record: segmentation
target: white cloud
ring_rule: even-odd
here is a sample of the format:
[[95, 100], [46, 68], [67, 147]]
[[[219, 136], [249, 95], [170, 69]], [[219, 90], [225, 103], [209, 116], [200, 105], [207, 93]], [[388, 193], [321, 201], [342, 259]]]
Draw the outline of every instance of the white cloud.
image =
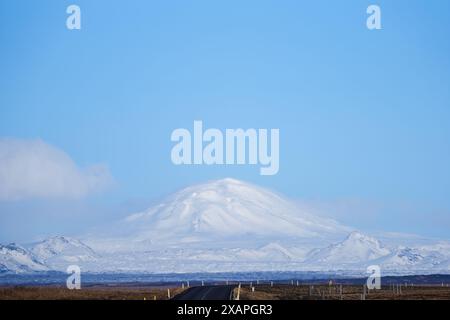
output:
[[113, 179], [107, 167], [103, 165], [97, 165], [81, 168], [63, 151], [40, 140], [26, 140], [7, 138], [0, 138], [0, 201], [10, 201], [37, 198], [81, 198], [105, 189], [113, 184]]

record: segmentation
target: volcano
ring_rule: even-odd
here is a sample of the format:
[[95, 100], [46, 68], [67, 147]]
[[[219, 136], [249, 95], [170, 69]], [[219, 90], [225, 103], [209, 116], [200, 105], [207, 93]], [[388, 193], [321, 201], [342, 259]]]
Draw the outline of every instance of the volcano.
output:
[[365, 275], [367, 266], [374, 264], [380, 265], [384, 271], [395, 274], [410, 273], [450, 273], [450, 243], [446, 241], [427, 240], [420, 245], [409, 244], [400, 246], [391, 241], [384, 243], [375, 238], [343, 225], [333, 220], [312, 214], [304, 210], [293, 200], [271, 190], [242, 181], [228, 178], [189, 186], [169, 195], [146, 210], [131, 215], [88, 235], [77, 237], [54, 237], [31, 245], [27, 248], [10, 245], [0, 251], [0, 272], [21, 272], [51, 270], [64, 271], [69, 263], [75, 263], [85, 271], [99, 273], [159, 273], [246, 272], [321, 271]]
[[341, 225], [335, 221], [313, 215], [300, 209], [295, 202], [277, 193], [252, 184], [228, 178], [187, 187], [169, 196], [158, 204], [142, 212], [131, 215], [120, 222], [120, 233], [131, 241], [148, 241], [169, 244], [196, 243], [216, 241], [222, 242], [255, 239], [275, 240], [298, 239], [320, 240], [340, 238], [348, 233], [350, 229]]

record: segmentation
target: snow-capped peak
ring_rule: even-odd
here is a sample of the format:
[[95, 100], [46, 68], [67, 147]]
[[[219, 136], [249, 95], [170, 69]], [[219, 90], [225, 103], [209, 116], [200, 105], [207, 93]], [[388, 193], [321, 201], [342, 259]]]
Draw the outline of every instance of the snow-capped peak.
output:
[[295, 202], [267, 189], [231, 178], [226, 178], [196, 185], [185, 188], [167, 197], [160, 203], [143, 212], [132, 215], [125, 219], [121, 225], [121, 229], [125, 235], [140, 240], [164, 238], [168, 241], [183, 242], [196, 242], [202, 239], [206, 240], [254, 236], [272, 239], [287, 238], [315, 238], [320, 239], [331, 235], [336, 238], [345, 234], [350, 230], [330, 219], [325, 219], [308, 213], [298, 207]]
[[23, 247], [13, 243], [6, 245], [0, 245], [0, 268], [3, 272], [10, 271], [17, 273], [36, 271], [45, 271], [49, 269], [36, 258], [33, 254]]
[[226, 178], [215, 180], [215, 183], [227, 185], [233, 184], [237, 185], [245, 183], [241, 181], [233, 178], [228, 178], [230, 177]]
[[343, 226], [333, 221], [316, 216], [304, 211], [293, 201], [267, 189], [234, 179], [227, 178], [191, 186], [170, 195], [152, 207], [118, 222], [117, 226], [106, 227], [101, 237], [98, 232], [89, 237], [83, 237], [83, 241], [63, 236], [53, 237], [40, 242], [29, 249], [13, 244], [0, 247], [0, 272], [9, 271], [21, 272], [26, 271], [56, 270], [63, 271], [71, 264], [78, 264], [84, 271], [99, 272], [153, 272], [160, 273], [175, 272], [303, 271], [359, 270], [358, 274], [372, 264], [380, 265], [383, 271], [392, 270], [396, 272], [430, 270], [449, 273], [450, 269], [450, 242], [431, 243], [427, 245], [400, 247], [383, 237], [383, 242], [388, 244], [390, 249], [381, 244], [376, 238]]
[[382, 246], [376, 239], [356, 231], [355, 232], [350, 233], [345, 240], [339, 243], [331, 245], [326, 248], [313, 251], [310, 255], [309, 260], [311, 262], [337, 264], [346, 264], [370, 261], [390, 254], [390, 250]]
[[65, 270], [66, 267], [72, 263], [80, 263], [84, 261], [90, 261], [95, 259], [99, 256], [91, 248], [77, 239], [61, 236], [56, 236], [44, 240], [36, 244], [31, 248], [31, 252], [47, 265], [60, 269]]
[[12, 252], [13, 251], [24, 255], [29, 253], [27, 251], [24, 247], [23, 247], [13, 242], [14, 243], [12, 243], [5, 245], [0, 245], [0, 250], [8, 251]]
[[358, 231], [354, 231], [350, 233], [344, 241], [349, 243], [351, 242], [355, 243], [356, 242], [371, 244], [375, 246], [380, 246], [380, 244], [378, 240], [374, 238], [364, 234]]

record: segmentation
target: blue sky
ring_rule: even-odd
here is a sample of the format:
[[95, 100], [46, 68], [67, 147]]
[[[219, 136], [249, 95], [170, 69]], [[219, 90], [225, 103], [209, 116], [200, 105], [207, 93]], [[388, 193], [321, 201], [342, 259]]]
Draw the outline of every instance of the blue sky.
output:
[[[256, 183], [328, 209], [324, 213], [360, 229], [411, 232], [450, 239], [450, 3], [446, 1], [178, 1], [6, 1], [0, 2], [0, 138], [39, 139], [63, 151], [81, 168], [98, 163], [106, 164], [116, 183], [110, 191], [76, 200], [30, 199], [0, 202], [0, 241], [24, 241], [49, 233], [79, 233], [89, 227], [143, 208], [155, 199], [189, 184], [211, 179], [231, 177]], [[176, 167], [170, 162], [171, 130], [182, 127], [191, 129], [194, 120], [203, 120], [204, 126], [218, 128], [280, 128], [280, 173], [271, 177], [260, 176], [255, 166]], [[79, 31], [70, 31], [65, 28], [66, 7], [73, 2], [81, 7], [83, 28]], [[366, 27], [366, 7], [374, 3], [381, 6], [383, 30], [369, 31]]]

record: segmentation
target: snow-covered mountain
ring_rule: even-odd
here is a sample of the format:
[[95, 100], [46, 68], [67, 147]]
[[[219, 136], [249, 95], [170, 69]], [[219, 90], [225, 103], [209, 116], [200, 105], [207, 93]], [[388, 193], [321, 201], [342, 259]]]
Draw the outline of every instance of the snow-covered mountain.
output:
[[37, 271], [47, 271], [50, 269], [41, 262], [30, 252], [24, 248], [14, 243], [4, 246], [0, 244], [0, 272], [5, 272], [10, 271], [16, 273], [21, 273]]
[[441, 273], [450, 273], [450, 242], [440, 242], [436, 244], [419, 246], [411, 245], [410, 247], [393, 245], [385, 246], [376, 239], [358, 232], [352, 232], [346, 239], [340, 242], [321, 249], [315, 249], [310, 252], [304, 262], [311, 270], [361, 270], [370, 265], [379, 265], [386, 273], [428, 273], [432, 272]]
[[450, 270], [449, 266], [450, 256], [450, 244], [446, 243], [438, 243], [440, 244], [414, 247], [399, 246], [388, 255], [379, 259], [374, 262], [380, 264], [386, 269], [391, 270], [401, 269], [418, 270]]
[[185, 188], [167, 197], [160, 203], [143, 212], [131, 215], [122, 221], [114, 236], [125, 238], [133, 242], [139, 241], [156, 243], [193, 243], [207, 241], [237, 240], [242, 238], [251, 239], [278, 239], [282, 238], [309, 239], [340, 238], [351, 230], [330, 219], [321, 218], [300, 210], [294, 202], [278, 194], [258, 186], [232, 179], [223, 179]]
[[72, 264], [80, 264], [84, 262], [91, 262], [96, 260], [100, 256], [92, 250], [89, 246], [76, 239], [60, 236], [56, 236], [37, 243], [32, 246], [30, 250], [37, 259], [53, 270], [63, 270]]
[[10, 271], [19, 272], [54, 270], [65, 271], [68, 265], [77, 264], [85, 271], [96, 272], [152, 272], [156, 273], [268, 271], [339, 271], [346, 270], [364, 274], [368, 265], [377, 264], [385, 271], [396, 273], [450, 273], [450, 243], [429, 241], [408, 245], [408, 236], [402, 236], [401, 245], [394, 244], [392, 234], [380, 241], [335, 221], [313, 215], [299, 208], [295, 202], [279, 194], [255, 185], [232, 179], [224, 179], [187, 187], [167, 197], [147, 210], [132, 215], [95, 233], [77, 239], [65, 237], [53, 237], [32, 245], [26, 249], [19, 247], [0, 247], [0, 272]]
[[356, 231], [348, 235], [346, 239], [340, 243], [334, 244], [322, 249], [313, 250], [309, 255], [307, 262], [317, 264], [328, 264], [331, 266], [339, 266], [362, 263], [380, 258], [390, 254], [390, 250], [382, 246], [379, 241], [373, 238]]

